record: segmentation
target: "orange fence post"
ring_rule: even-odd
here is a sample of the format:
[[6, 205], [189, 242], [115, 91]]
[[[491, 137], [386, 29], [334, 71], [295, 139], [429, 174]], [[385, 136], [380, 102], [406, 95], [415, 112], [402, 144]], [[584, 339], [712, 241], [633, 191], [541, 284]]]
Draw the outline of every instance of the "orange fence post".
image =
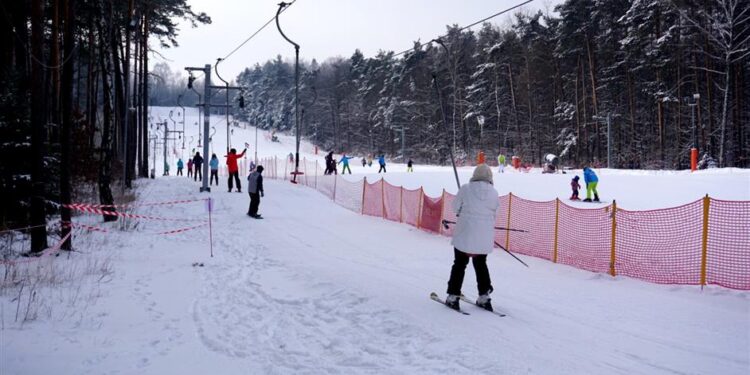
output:
[[[334, 185], [333, 194], [333, 198], [332, 198], [335, 203], [336, 192], [337, 180], [337, 174], [334, 174]], [[364, 202], [363, 203], [364, 205]]]
[[512, 193], [509, 193], [508, 204], [507, 218], [506, 229], [506, 238], [505, 249], [509, 251], [509, 240], [510, 236], [511, 220], [511, 211]]
[[440, 222], [438, 233], [441, 235], [444, 227], [442, 224], [444, 218], [445, 202], [445, 189], [443, 189], [441, 196], [441, 202], [440, 219], [439, 224]]
[[697, 170], [698, 156], [698, 152], [697, 148], [691, 148], [690, 155], [691, 168], [691, 172], [693, 172]]
[[421, 228], [421, 215], [423, 203], [423, 195], [424, 197], [423, 187], [420, 187], [419, 203], [417, 215], [417, 228]]
[[612, 213], [611, 211], [612, 222], [611, 227], [612, 225], [611, 232], [611, 242], [610, 265], [610, 275], [614, 277], [616, 274], [615, 267], [616, 255], [615, 251], [616, 235], [616, 215], [617, 207], [616, 202], [614, 199], [611, 207]]
[[553, 263], [557, 263], [558, 251], [558, 239], [559, 217], [559, 205], [560, 201], [559, 198], [556, 198], [555, 203], [555, 216], [554, 233], [553, 256]]
[[701, 252], [702, 250], [701, 259], [701, 269], [700, 282], [702, 287], [706, 285], [707, 254], [708, 227], [709, 221], [710, 199], [707, 193], [703, 200], [703, 228], [702, 235]]
[[382, 218], [386, 218], [385, 205], [384, 183], [385, 184], [384, 178], [385, 177], [381, 178], [381, 202], [382, 206], [381, 215]]
[[400, 186], [400, 217], [399, 222], [403, 224], [403, 186]]
[[362, 204], [361, 214], [364, 215], [365, 201], [365, 193], [367, 184], [367, 180], [365, 175], [363, 182], [362, 195], [361, 206]]

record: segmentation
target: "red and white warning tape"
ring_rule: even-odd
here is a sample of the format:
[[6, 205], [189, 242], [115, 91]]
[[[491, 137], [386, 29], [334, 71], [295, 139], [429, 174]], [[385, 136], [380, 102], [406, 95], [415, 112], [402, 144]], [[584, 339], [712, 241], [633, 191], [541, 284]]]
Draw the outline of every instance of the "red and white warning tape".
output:
[[178, 204], [189, 203], [201, 201], [205, 201], [207, 198], [202, 198], [200, 199], [178, 200], [173, 201], [157, 202], [145, 202], [129, 204], [109, 205], [93, 204], [77, 203], [71, 204], [82, 207], [99, 208], [127, 208], [147, 206], [171, 205]]
[[65, 236], [54, 246], [44, 250], [39, 256], [35, 257], [30, 257], [26, 259], [18, 260], [0, 260], [0, 264], [6, 264], [13, 265], [23, 263], [28, 263], [39, 260], [59, 250], [63, 244], [72, 235], [69, 233]]
[[136, 218], [152, 220], [168, 221], [191, 222], [205, 222], [205, 219], [183, 219], [160, 217], [127, 213], [114, 211], [110, 211], [97, 208], [90, 207], [87, 205], [74, 204], [64, 205], [64, 206], [78, 211], [96, 214], [111, 216], [116, 216], [132, 218]]
[[[156, 232], [137, 232], [137, 234], [148, 235], [163, 235], [174, 234], [184, 232], [203, 227], [209, 225], [206, 223], [198, 225], [189, 227], [170, 230], [166, 231]], [[95, 231], [109, 233], [115, 232], [110, 230], [96, 226], [89, 225], [76, 223], [67, 223], [63, 226], [75, 227], [85, 229], [92, 231]]]

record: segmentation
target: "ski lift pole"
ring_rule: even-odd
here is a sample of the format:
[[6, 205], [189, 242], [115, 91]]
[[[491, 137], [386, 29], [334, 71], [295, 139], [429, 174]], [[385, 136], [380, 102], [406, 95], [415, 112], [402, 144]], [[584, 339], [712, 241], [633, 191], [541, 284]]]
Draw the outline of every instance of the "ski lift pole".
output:
[[299, 173], [299, 158], [300, 138], [299, 105], [298, 95], [299, 83], [299, 45], [288, 38], [283, 32], [280, 27], [279, 20], [279, 13], [291, 4], [282, 2], [279, 5], [275, 19], [278, 30], [284, 39], [294, 46], [295, 50], [295, 117], [296, 139], [295, 162], [295, 169], [293, 173], [293, 178], [291, 182], [297, 184], [296, 178]]
[[217, 76], [221, 81], [225, 83], [226, 89], [226, 105], [225, 109], [227, 129], [227, 138], [226, 151], [228, 155], [231, 146], [230, 133], [229, 110], [229, 83], [220, 76], [218, 70], [218, 65], [223, 59], [218, 57], [214, 66], [214, 70]]
[[[515, 229], [503, 227], [497, 227], [497, 226], [493, 228], [496, 230], [504, 230], [527, 233], [528, 231], [527, 230]], [[446, 220], [442, 220], [442, 223], [445, 229], [448, 229], [450, 223], [451, 224], [456, 224], [456, 222], [454, 221]]]
[[[443, 119], [443, 133], [445, 134], [447, 131], [447, 122], [446, 113], [438, 85], [437, 74], [433, 72], [432, 76], [433, 80], [433, 84], [435, 91], [440, 107]], [[460, 187], [461, 187], [458, 175], [452, 148], [450, 145], [448, 145], [449, 153], [453, 170], [457, 185], [457, 187], [460, 191]]]
[[[514, 258], [525, 266], [529, 268], [528, 264], [527, 264], [504, 247], [497, 242], [498, 241], [493, 241], [495, 245], [502, 249], [503, 250]], [[442, 224], [447, 230], [449, 226], [449, 224], [455, 224], [455, 222], [447, 220], [442, 220]], [[510, 230], [516, 231], [527, 232], [524, 230], [517, 230], [511, 229]], [[507, 231], [507, 228], [501, 228], [495, 227], [495, 229], [506, 229]]]

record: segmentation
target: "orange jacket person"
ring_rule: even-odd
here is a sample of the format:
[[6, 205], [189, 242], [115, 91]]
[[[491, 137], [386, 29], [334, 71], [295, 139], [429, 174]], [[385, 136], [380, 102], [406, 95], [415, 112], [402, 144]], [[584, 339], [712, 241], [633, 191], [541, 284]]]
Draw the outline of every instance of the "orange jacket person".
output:
[[226, 163], [229, 175], [228, 180], [228, 192], [232, 192], [233, 182], [233, 178], [236, 183], [237, 187], [237, 192], [241, 192], [241, 185], [240, 180], [238, 174], [238, 169], [237, 160], [245, 155], [247, 148], [244, 149], [241, 154], [236, 154], [236, 149], [232, 148], [228, 155], [224, 155], [227, 159]]

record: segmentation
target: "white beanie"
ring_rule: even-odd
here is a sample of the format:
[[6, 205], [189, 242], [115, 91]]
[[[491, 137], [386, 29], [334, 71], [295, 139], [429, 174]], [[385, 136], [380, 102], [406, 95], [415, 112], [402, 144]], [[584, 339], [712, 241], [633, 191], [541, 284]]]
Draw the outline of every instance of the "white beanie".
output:
[[491, 184], [493, 183], [493, 179], [492, 172], [489, 166], [485, 164], [479, 164], [475, 169], [471, 178], [469, 182], [479, 181], [483, 181], [487, 182]]

